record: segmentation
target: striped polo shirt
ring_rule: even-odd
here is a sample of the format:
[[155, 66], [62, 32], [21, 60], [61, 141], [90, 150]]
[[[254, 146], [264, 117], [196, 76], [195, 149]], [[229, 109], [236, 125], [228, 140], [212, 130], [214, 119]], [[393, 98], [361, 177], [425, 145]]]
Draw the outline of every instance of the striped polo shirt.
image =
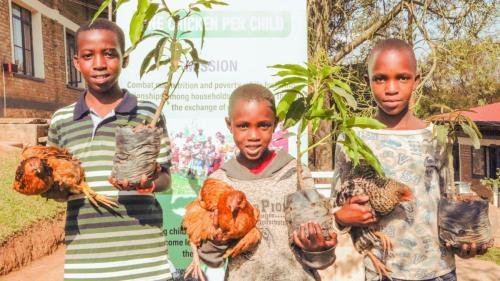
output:
[[[124, 97], [121, 103], [114, 109], [114, 113], [96, 122], [92, 118], [92, 111], [85, 102], [85, 92], [76, 103], [60, 109], [53, 114], [49, 130], [48, 145], [65, 148], [80, 160], [85, 171], [85, 178], [91, 188], [99, 193], [113, 197], [118, 201], [120, 207], [109, 211], [103, 207], [95, 208], [83, 196], [73, 196], [68, 200], [65, 231], [66, 247], [64, 280], [166, 280], [171, 279], [175, 269], [169, 260], [163, 230], [162, 209], [152, 193], [140, 194], [133, 192], [119, 191], [108, 182], [107, 178], [111, 173], [115, 148], [115, 127], [123, 125], [134, 126], [145, 121], [151, 121], [157, 106], [152, 103], [139, 100], [124, 89]], [[164, 130], [161, 140], [160, 156], [156, 159], [161, 166], [168, 169], [170, 165], [170, 145], [163, 117], [160, 123]]]

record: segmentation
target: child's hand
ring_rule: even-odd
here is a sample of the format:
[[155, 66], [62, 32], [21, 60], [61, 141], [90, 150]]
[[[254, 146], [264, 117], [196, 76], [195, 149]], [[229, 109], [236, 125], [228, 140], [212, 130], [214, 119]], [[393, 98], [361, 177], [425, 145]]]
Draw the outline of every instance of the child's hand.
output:
[[[142, 193], [153, 192], [156, 186], [155, 185], [154, 181], [149, 181], [148, 182], [147, 177], [144, 173], [141, 177], [140, 186], [136, 188], [137, 191]], [[108, 180], [113, 186], [119, 190], [125, 190], [123, 191], [131, 190], [131, 188], [129, 188], [129, 182], [127, 178], [123, 179], [123, 181], [118, 181], [118, 179], [112, 176], [108, 176]], [[156, 170], [155, 172], [156, 174], [155, 179], [161, 171], [161, 167], [157, 162], [156, 165]]]
[[477, 245], [474, 243], [463, 243], [456, 253], [460, 258], [466, 259], [471, 258], [477, 255], [482, 255], [486, 253], [487, 249], [488, 249], [486, 245]]
[[351, 198], [334, 214], [336, 221], [343, 225], [348, 226], [366, 226], [375, 223], [376, 219], [373, 215], [372, 211], [370, 207], [363, 205], [368, 202], [369, 198], [367, 195], [356, 195]]
[[322, 232], [321, 225], [315, 222], [307, 222], [308, 230], [308, 236], [305, 230], [306, 226], [303, 224], [300, 225], [299, 231], [295, 230], [293, 233], [293, 237], [294, 243], [304, 251], [311, 252], [317, 252], [324, 251], [336, 246], [337, 242], [337, 237], [336, 233], [332, 230], [329, 231], [330, 236], [330, 240], [325, 240]]

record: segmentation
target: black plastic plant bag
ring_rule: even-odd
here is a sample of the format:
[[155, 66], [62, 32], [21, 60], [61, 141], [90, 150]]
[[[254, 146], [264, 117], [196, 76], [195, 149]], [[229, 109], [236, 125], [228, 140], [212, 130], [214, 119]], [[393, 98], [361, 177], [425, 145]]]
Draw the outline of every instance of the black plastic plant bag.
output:
[[153, 180], [156, 176], [156, 160], [159, 154], [161, 137], [163, 130], [162, 128], [156, 128], [144, 127], [137, 129], [126, 127], [119, 127], [116, 131], [116, 143], [115, 154], [113, 160], [113, 165], [112, 174], [118, 181], [122, 182], [126, 177], [129, 181], [128, 188], [133, 189], [140, 185], [141, 177], [145, 174], [148, 180]]
[[462, 243], [474, 243], [477, 245], [485, 245], [490, 248], [493, 244], [493, 235], [490, 221], [488, 215], [488, 201], [479, 198], [471, 200], [459, 200], [442, 197], [439, 202], [438, 220], [439, 230], [439, 237], [443, 245], [450, 246], [457, 249]]

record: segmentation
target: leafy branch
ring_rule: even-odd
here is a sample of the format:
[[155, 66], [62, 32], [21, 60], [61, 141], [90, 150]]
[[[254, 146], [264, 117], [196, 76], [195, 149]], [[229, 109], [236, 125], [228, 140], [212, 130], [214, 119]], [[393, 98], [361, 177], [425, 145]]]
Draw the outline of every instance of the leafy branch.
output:
[[[143, 43], [146, 39], [153, 38], [157, 39], [157, 43], [147, 54], [143, 60], [140, 70], [141, 79], [146, 74], [152, 71], [158, 70], [160, 67], [168, 65], [169, 69], [166, 76], [166, 81], [158, 85], [164, 87], [159, 105], [150, 125], [155, 128], [160, 117], [163, 107], [175, 90], [185, 70], [192, 67], [197, 76], [201, 64], [206, 64], [207, 62], [199, 57], [199, 52], [192, 41], [182, 37], [191, 31], [180, 31], [179, 28], [181, 22], [192, 17], [199, 17], [202, 23], [202, 27], [200, 49], [203, 47], [205, 34], [205, 25], [201, 13], [203, 9], [210, 9], [214, 6], [219, 5], [227, 5], [226, 3], [214, 0], [199, 0], [189, 4], [186, 9], [171, 10], [167, 5], [165, 0], [161, 0], [161, 3], [153, 3], [149, 0], [138, 0], [137, 4], [137, 8], [130, 22], [129, 37], [132, 45], [125, 53], [126, 57], [141, 44], [141, 48], [150, 45]], [[149, 25], [156, 16], [166, 14], [173, 22], [174, 26], [173, 31], [159, 29], [149, 30]], [[94, 21], [104, 9], [113, 2], [111, 0], [107, 0], [103, 2], [94, 16]], [[174, 85], [172, 82], [174, 74], [180, 70], [181, 73]], [[116, 0], [116, 9], [129, 0]]]
[[[319, 52], [304, 66], [296, 64], [278, 64], [270, 67], [277, 70], [275, 76], [282, 78], [271, 86], [276, 92], [275, 94], [285, 94], [277, 106], [277, 114], [279, 121], [284, 121], [284, 128], [298, 126], [296, 147], [297, 153], [298, 188], [303, 189], [304, 185], [300, 160], [306, 152], [327, 141], [334, 140], [343, 135], [343, 140], [339, 140], [343, 145], [349, 158], [353, 161], [354, 165], [358, 165], [361, 158], [365, 159], [379, 174], [383, 174], [381, 165], [368, 146], [356, 135], [354, 128], [370, 128], [377, 129], [384, 128], [383, 124], [374, 119], [366, 117], [358, 117], [354, 113], [358, 106], [349, 85], [337, 77], [343, 68], [337, 65], [331, 65], [325, 53]], [[301, 136], [310, 125], [313, 133], [317, 132], [321, 120], [326, 120], [333, 123], [331, 132], [318, 141], [301, 151]], [[333, 101], [331, 106], [326, 103], [327, 99]]]
[[440, 109], [441, 114], [430, 117], [428, 120], [434, 124], [433, 129], [433, 136], [436, 140], [440, 148], [441, 146], [441, 153], [446, 157], [447, 161], [446, 165], [448, 168], [447, 178], [445, 184], [449, 185], [453, 188], [451, 177], [454, 173], [453, 160], [453, 144], [458, 142], [458, 136], [460, 131], [463, 131], [471, 140], [473, 146], [476, 150], [480, 148], [480, 138], [482, 138], [482, 134], [473, 120], [469, 117], [463, 114], [463, 113], [471, 110], [457, 109], [453, 109], [446, 105], [440, 104], [435, 104], [431, 106]]

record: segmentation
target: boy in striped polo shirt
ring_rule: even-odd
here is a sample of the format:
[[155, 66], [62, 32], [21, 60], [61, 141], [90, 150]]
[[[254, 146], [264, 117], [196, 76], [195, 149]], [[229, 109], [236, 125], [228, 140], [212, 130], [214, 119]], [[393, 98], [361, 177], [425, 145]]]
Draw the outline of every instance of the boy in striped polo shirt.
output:
[[135, 190], [129, 191], [113, 187], [108, 178], [112, 169], [115, 146], [115, 129], [120, 125], [126, 124], [132, 126], [152, 119], [156, 106], [152, 103], [140, 100], [126, 90], [119, 87], [118, 80], [121, 69], [127, 65], [127, 58], [123, 58], [124, 50], [124, 33], [116, 24], [104, 19], [97, 19], [92, 25], [86, 24], [79, 28], [76, 34], [77, 50], [73, 60], [75, 66], [82, 74], [86, 82], [87, 88], [77, 102], [56, 111], [52, 118], [49, 130], [48, 145], [65, 148], [81, 161], [90, 187], [99, 193], [111, 196], [117, 196], [119, 207], [113, 210], [102, 208], [96, 209], [82, 196], [68, 196], [64, 194], [48, 194], [50, 198], [68, 200], [65, 231], [66, 235], [66, 248], [64, 280], [167, 280], [172, 278], [174, 269], [167, 255], [163, 226], [162, 211], [152, 192], [166, 190], [170, 185], [170, 144], [163, 118], [160, 124], [164, 132], [161, 141], [160, 156], [156, 159], [159, 165], [158, 176], [153, 182], [142, 182], [141, 193]]

